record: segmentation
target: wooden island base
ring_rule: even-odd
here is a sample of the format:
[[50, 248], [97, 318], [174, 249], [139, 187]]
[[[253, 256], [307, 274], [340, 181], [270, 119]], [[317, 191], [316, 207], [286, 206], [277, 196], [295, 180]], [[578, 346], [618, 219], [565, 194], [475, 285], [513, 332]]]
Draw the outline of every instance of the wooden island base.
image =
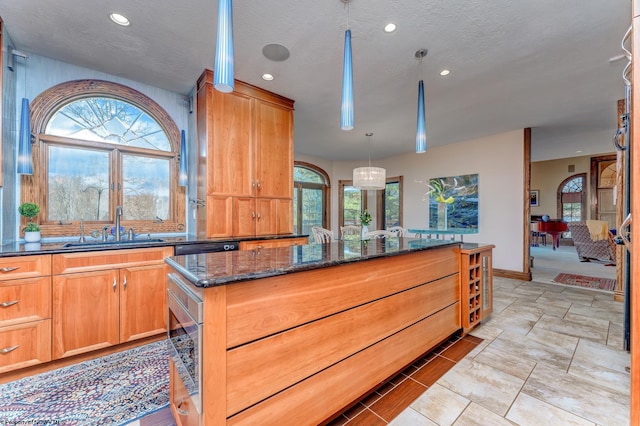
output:
[[[331, 418], [461, 328], [459, 265], [459, 246], [453, 245], [371, 259], [204, 289], [203, 376], [203, 413], [200, 425], [317, 425]], [[175, 391], [172, 397], [172, 410], [178, 424], [198, 424], [178, 413]]]

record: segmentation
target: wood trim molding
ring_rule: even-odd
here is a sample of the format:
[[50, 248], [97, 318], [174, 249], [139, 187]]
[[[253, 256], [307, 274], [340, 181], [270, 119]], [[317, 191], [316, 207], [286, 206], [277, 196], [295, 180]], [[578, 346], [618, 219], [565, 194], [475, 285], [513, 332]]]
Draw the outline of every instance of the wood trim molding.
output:
[[493, 275], [499, 277], [519, 280], [528, 281], [532, 281], [532, 275], [530, 271], [526, 272], [521, 272], [503, 269], [499, 269], [493, 268]]
[[530, 199], [531, 179], [531, 128], [525, 128], [523, 134], [524, 155], [523, 162], [524, 176], [523, 189], [523, 213], [524, 217], [523, 224], [523, 269], [523, 273], [529, 277], [525, 280], [531, 280], [530, 261], [531, 227], [530, 229], [531, 213]]

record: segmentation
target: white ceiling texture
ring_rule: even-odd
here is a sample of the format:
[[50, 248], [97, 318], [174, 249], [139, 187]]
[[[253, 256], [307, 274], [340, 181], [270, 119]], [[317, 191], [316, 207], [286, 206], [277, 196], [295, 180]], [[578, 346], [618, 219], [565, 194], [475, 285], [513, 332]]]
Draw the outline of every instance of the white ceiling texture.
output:
[[[611, 140], [616, 128], [616, 101], [624, 96], [622, 72], [627, 60], [609, 61], [622, 53], [621, 40], [631, 21], [631, 0], [352, 0], [347, 8], [341, 0], [236, 0], [233, 5], [236, 78], [295, 100], [295, 150], [300, 153], [341, 160], [366, 158], [369, 145], [374, 159], [415, 151], [417, 83], [421, 77], [425, 83], [428, 146], [437, 146], [532, 126], [534, 161], [613, 151]], [[164, 0], [142, 1], [120, 0], [0, 0], [0, 14], [17, 49], [109, 73], [187, 95], [204, 69], [214, 67], [217, 0]], [[355, 129], [342, 132], [339, 126], [343, 49], [347, 18], [352, 34], [355, 105]], [[271, 61], [262, 54], [263, 47], [274, 42], [288, 47], [291, 56], [285, 61]], [[132, 23], [128, 28], [114, 25], [107, 16], [114, 11], [126, 15]], [[426, 47], [428, 54], [420, 66], [414, 52]], [[389, 35], [382, 30], [387, 22], [397, 23], [397, 30]], [[276, 76], [272, 82], [260, 79], [266, 71]], [[445, 78], [438, 74], [445, 68], [451, 71]], [[370, 144], [364, 134], [374, 132]]]

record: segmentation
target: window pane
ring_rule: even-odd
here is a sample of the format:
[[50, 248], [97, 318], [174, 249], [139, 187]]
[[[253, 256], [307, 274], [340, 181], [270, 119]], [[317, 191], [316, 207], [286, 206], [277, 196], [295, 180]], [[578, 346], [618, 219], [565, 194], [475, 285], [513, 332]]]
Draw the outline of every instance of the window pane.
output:
[[138, 147], [166, 151], [171, 150], [167, 136], [160, 125], [149, 115], [135, 106], [120, 100], [103, 97], [93, 97], [73, 101], [65, 105], [55, 112], [47, 124], [45, 133], [52, 135]]
[[109, 170], [110, 163], [109, 152], [56, 146], [49, 145], [48, 150], [48, 205], [47, 220], [52, 221], [109, 220]]
[[359, 216], [361, 209], [362, 203], [361, 194], [361, 190], [350, 186], [344, 186], [343, 205], [343, 210], [344, 226], [349, 225], [360, 225]]
[[387, 183], [385, 189], [384, 197], [385, 215], [385, 222], [383, 225], [383, 229], [391, 226], [400, 226], [400, 220], [399, 189], [400, 187], [399, 182], [395, 182], [391, 183]]
[[324, 183], [324, 179], [321, 175], [314, 171], [303, 167], [296, 166], [294, 169], [294, 181], [301, 182]]
[[323, 226], [322, 220], [323, 212], [323, 191], [320, 189], [303, 188], [302, 189], [302, 233], [312, 235], [312, 226]]
[[144, 220], [169, 219], [170, 193], [170, 160], [130, 155], [123, 155], [123, 218], [129, 220]]

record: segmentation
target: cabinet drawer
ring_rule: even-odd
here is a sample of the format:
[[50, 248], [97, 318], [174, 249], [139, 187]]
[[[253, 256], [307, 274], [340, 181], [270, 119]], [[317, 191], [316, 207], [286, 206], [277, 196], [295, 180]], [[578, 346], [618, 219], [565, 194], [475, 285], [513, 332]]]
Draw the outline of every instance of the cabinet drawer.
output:
[[22, 324], [0, 328], [0, 373], [22, 368], [49, 361], [51, 360], [51, 320], [46, 320], [38, 321]]
[[51, 277], [41, 277], [43, 278], [15, 280], [0, 282], [0, 327], [21, 323], [51, 318]]
[[51, 255], [38, 255], [36, 256], [21, 256], [0, 258], [0, 281], [15, 279], [40, 277], [43, 276], [51, 275]]
[[239, 249], [244, 250], [260, 249], [265, 248], [283, 247], [299, 245], [305, 245], [309, 243], [308, 237], [292, 237], [294, 238], [289, 238], [273, 239], [265, 240], [243, 241], [239, 243]]
[[133, 266], [163, 263], [165, 258], [173, 255], [173, 246], [161, 247], [135, 249], [109, 250], [100, 252], [82, 253], [66, 253], [53, 255], [53, 266], [52, 271], [53, 275], [111, 269]]

